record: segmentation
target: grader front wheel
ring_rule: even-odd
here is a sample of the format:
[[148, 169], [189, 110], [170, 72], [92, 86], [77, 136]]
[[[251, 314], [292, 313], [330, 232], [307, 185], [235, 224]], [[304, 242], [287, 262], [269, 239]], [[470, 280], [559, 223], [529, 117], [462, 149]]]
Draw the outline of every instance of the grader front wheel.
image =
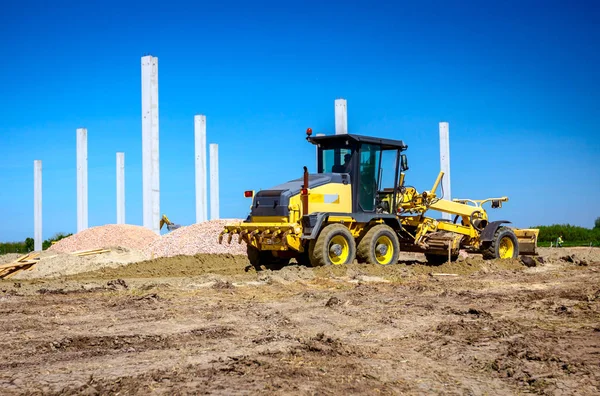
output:
[[357, 248], [357, 256], [360, 262], [365, 262], [371, 264], [378, 264], [383, 265], [394, 264], [398, 262], [399, 254], [399, 244], [397, 236], [392, 228], [383, 224], [374, 226], [370, 229], [361, 240]]
[[309, 256], [312, 267], [318, 266], [339, 265], [348, 264], [354, 261], [356, 254], [356, 245], [353, 237], [348, 228], [340, 224], [332, 224], [324, 227], [317, 239], [310, 242], [309, 249]]
[[501, 258], [499, 259], [517, 258], [519, 254], [519, 249], [518, 240], [513, 230], [507, 227], [500, 227], [495, 233], [492, 241], [485, 243], [482, 247], [481, 252], [484, 259], [492, 259]]

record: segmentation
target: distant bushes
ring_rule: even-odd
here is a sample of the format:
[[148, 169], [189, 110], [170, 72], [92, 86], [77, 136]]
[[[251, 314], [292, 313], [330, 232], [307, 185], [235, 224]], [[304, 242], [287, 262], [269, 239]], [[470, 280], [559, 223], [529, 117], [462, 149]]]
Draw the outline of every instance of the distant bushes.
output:
[[600, 221], [596, 220], [596, 226], [592, 229], [566, 224], [556, 224], [548, 226], [536, 226], [530, 228], [538, 228], [540, 231], [538, 240], [543, 245], [551, 242], [555, 242], [560, 235], [562, 235], [565, 246], [583, 245], [588, 246], [590, 243], [595, 246], [600, 246]]
[[[34, 238], [26, 238], [25, 241], [19, 242], [10, 242], [0, 243], [0, 254], [15, 253], [21, 253], [25, 254], [34, 250]], [[45, 250], [51, 246], [52, 242], [58, 241], [73, 234], [57, 233], [52, 237], [48, 239], [43, 241], [42, 245], [42, 249]]]

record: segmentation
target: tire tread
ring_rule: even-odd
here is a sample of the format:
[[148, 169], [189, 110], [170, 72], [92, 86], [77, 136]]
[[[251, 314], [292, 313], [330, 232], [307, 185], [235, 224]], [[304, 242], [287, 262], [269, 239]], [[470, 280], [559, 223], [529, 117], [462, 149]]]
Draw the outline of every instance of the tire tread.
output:
[[357, 258], [360, 262], [364, 262], [372, 264], [378, 264], [376, 260], [371, 255], [374, 248], [372, 245], [375, 241], [375, 236], [382, 230], [389, 231], [392, 235], [394, 243], [393, 244], [396, 251], [393, 256], [396, 256], [396, 263], [399, 255], [399, 242], [395, 233], [392, 228], [385, 224], [379, 224], [370, 228], [364, 236], [359, 243], [357, 247]]
[[[329, 241], [331, 235], [337, 232], [343, 232], [347, 237], [350, 249], [350, 254], [356, 251], [356, 247], [355, 242], [347, 227], [341, 224], [331, 224], [323, 228], [316, 240], [311, 240], [309, 246], [309, 256], [310, 262], [313, 267], [324, 266], [330, 265], [328, 260], [328, 256], [325, 256], [325, 243]], [[350, 257], [353, 259], [349, 262], [353, 262], [354, 257]]]

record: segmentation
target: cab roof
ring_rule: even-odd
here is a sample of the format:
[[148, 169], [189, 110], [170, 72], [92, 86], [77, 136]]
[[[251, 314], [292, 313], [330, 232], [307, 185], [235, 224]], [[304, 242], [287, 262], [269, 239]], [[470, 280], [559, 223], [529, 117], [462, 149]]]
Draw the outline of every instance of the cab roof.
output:
[[330, 148], [339, 147], [343, 145], [372, 144], [381, 146], [383, 150], [399, 150], [404, 151], [409, 147], [401, 140], [397, 140], [382, 138], [378, 138], [367, 136], [351, 134], [340, 134], [338, 135], [312, 136], [307, 137], [307, 139], [311, 144], [319, 145], [324, 148]]

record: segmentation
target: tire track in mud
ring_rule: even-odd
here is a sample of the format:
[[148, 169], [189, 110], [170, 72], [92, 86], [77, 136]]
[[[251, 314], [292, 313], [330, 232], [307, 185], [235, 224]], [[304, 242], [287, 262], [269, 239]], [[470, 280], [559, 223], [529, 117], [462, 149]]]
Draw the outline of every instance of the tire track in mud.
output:
[[[335, 393], [366, 394], [376, 392], [382, 394], [391, 394], [398, 389], [398, 382], [385, 380], [377, 377], [372, 368], [360, 360], [373, 355], [365, 349], [349, 345], [337, 338], [318, 333], [309, 337], [283, 337], [286, 341], [285, 347], [274, 350], [255, 351], [249, 354], [233, 355], [215, 358], [206, 364], [190, 364], [183, 367], [153, 370], [142, 374], [115, 379], [103, 378], [92, 378], [83, 386], [66, 388], [57, 393], [62, 395], [119, 393], [126, 394], [147, 394], [151, 392], [180, 393], [219, 393], [230, 394], [232, 389], [244, 389], [243, 393], [266, 393], [271, 394], [283, 391], [292, 392], [334, 394], [323, 389], [336, 389]], [[262, 335], [252, 341], [258, 344], [275, 343], [281, 339]]]
[[[600, 313], [600, 291], [590, 292], [596, 288], [588, 285], [581, 287], [574, 278], [552, 288], [532, 291], [528, 290], [515, 291], [498, 306], [497, 290], [487, 295], [482, 291], [470, 303], [477, 302], [478, 306], [495, 307], [491, 313], [481, 309], [470, 308], [466, 310], [448, 309], [444, 319], [426, 331], [423, 338], [426, 342], [417, 347], [417, 351], [430, 358], [451, 365], [467, 365], [475, 370], [487, 372], [508, 383], [512, 383], [530, 392], [547, 394], [579, 392], [583, 394], [596, 394], [600, 389], [600, 328], [596, 326]], [[514, 315], [523, 309], [531, 313], [527, 316]]]
[[138, 353], [146, 351], [156, 351], [186, 347], [190, 348], [200, 345], [204, 346], [235, 336], [235, 329], [227, 326], [211, 326], [197, 328], [179, 333], [167, 334], [136, 334], [114, 335], [101, 335], [97, 336], [89, 335], [71, 336], [62, 338], [56, 341], [49, 341], [30, 343], [29, 357], [20, 361], [16, 360], [9, 362], [0, 362], [0, 370], [4, 369], [37, 364], [41, 359], [47, 362], [54, 362], [69, 361], [109, 355], [128, 353]]

